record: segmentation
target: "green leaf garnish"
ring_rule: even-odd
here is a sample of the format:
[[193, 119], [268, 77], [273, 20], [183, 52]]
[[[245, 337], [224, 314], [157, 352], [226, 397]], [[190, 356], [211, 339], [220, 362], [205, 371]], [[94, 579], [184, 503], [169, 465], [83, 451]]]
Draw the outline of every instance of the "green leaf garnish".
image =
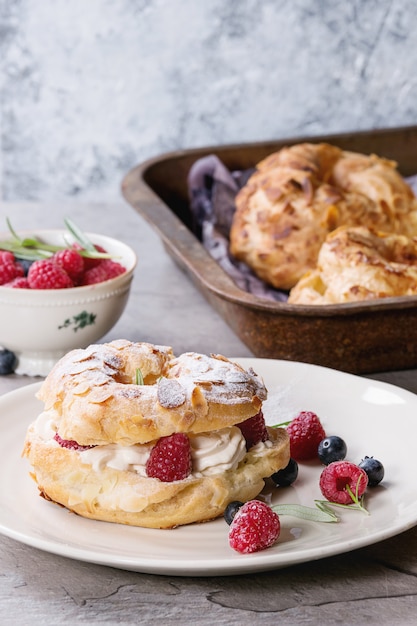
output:
[[288, 426], [291, 422], [293, 420], [288, 420], [290, 421], [281, 422], [281, 423], [270, 426], [272, 428], [282, 428]]
[[135, 379], [135, 384], [138, 385], [144, 385], [144, 380], [143, 375], [140, 368], [136, 368]]
[[321, 502], [318, 505], [316, 500], [316, 508], [308, 507], [302, 505], [292, 504], [279, 504], [271, 506], [272, 510], [279, 515], [288, 515], [309, 521], [329, 523], [337, 522], [338, 518], [334, 512], [327, 506]]
[[98, 253], [94, 245], [90, 240], [76, 225], [70, 218], [65, 218], [64, 222], [67, 228], [77, 242], [86, 250], [93, 253]]
[[315, 500], [316, 505], [323, 504], [329, 505], [333, 507], [343, 508], [344, 509], [356, 511], [361, 511], [366, 514], [370, 515], [369, 511], [365, 507], [363, 504], [363, 497], [362, 499], [352, 503], [353, 504], [343, 504], [329, 501], [325, 500], [323, 501], [319, 500]]
[[[21, 259], [32, 261], [50, 257], [56, 252], [70, 247], [71, 243], [65, 246], [47, 244], [35, 237], [26, 237], [22, 239], [15, 231], [9, 219], [10, 218], [6, 218], [6, 222], [11, 235], [11, 239], [6, 241], [0, 241], [0, 249], [10, 251], [17, 257]], [[78, 251], [81, 256], [89, 258], [95, 258], [99, 259], [112, 258], [111, 254], [99, 252], [94, 245], [84, 233], [75, 225], [73, 221], [67, 218], [65, 221], [69, 234], [78, 242], [83, 249]]]
[[6, 220], [7, 226], [13, 237], [15, 239], [19, 242], [20, 242], [20, 239], [16, 232], [14, 230], [12, 226], [9, 218], [7, 216]]

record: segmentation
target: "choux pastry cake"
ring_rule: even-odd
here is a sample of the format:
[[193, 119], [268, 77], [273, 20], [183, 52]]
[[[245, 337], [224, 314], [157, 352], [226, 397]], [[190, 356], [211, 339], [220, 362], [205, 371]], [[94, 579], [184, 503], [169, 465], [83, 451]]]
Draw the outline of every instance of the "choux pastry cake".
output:
[[228, 503], [234, 500], [246, 501], [257, 496], [263, 488], [265, 479], [289, 463], [289, 439], [285, 429], [266, 427], [262, 412], [262, 403], [267, 394], [263, 381], [252, 369], [248, 370], [220, 355], [208, 356], [191, 352], [175, 357], [170, 347], [119, 340], [70, 352], [58, 362], [42, 384], [38, 396], [44, 402], [44, 410], [28, 428], [23, 453], [32, 466], [32, 474], [43, 497], [87, 518], [153, 528], [171, 528], [179, 525], [210, 520], [223, 514]]

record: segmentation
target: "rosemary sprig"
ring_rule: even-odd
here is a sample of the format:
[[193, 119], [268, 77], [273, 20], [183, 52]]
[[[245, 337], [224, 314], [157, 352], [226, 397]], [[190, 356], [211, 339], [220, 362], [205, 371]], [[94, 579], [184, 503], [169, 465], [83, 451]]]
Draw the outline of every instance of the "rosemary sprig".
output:
[[291, 423], [292, 420], [287, 420], [289, 421], [282, 422], [278, 424], [272, 425], [269, 427], [274, 428], [283, 428], [287, 426]]
[[346, 484], [345, 488], [349, 495], [352, 500], [352, 504], [345, 504], [333, 502], [329, 501], [315, 500], [316, 506], [322, 505], [339, 507], [351, 510], [357, 510], [361, 511], [367, 515], [370, 515], [369, 511], [365, 508], [364, 503], [364, 496], [359, 497], [359, 486], [363, 476], [359, 475], [355, 488], [355, 492], [354, 494], [349, 484]]
[[[51, 257], [54, 253], [72, 246], [69, 242], [67, 246], [61, 246], [48, 244], [35, 237], [29, 237], [21, 238], [14, 229], [9, 218], [6, 218], [6, 222], [11, 235], [11, 240], [0, 241], [0, 249], [10, 251], [18, 258], [31, 261]], [[89, 258], [95, 258], [99, 259], [112, 258], [112, 255], [98, 251], [89, 239], [75, 224], [71, 219], [65, 218], [65, 223], [69, 233], [82, 249], [78, 251], [81, 256]]]
[[82, 247], [82, 248], [91, 253], [95, 254], [97, 251], [93, 243], [89, 239], [76, 225], [70, 218], [65, 218], [64, 222], [67, 228], [74, 238]]
[[280, 504], [272, 505], [271, 508], [279, 515], [288, 515], [309, 521], [321, 522], [328, 523], [337, 522], [338, 518], [332, 510], [322, 502], [318, 504], [316, 500], [316, 508], [315, 508], [294, 504]]
[[[353, 510], [360, 511], [366, 514], [366, 515], [370, 515], [369, 511], [365, 507], [363, 503], [363, 498], [355, 500], [354, 493], [350, 492], [353, 499], [353, 504], [344, 504], [333, 502], [319, 500], [315, 500], [316, 507], [320, 504], [324, 504], [329, 505], [333, 507], [337, 507], [342, 508], [349, 510]], [[348, 487], [347, 489], [349, 492], [350, 490]]]
[[18, 258], [31, 261], [52, 256], [53, 252], [44, 250], [38, 248], [34, 249], [28, 248], [19, 244], [14, 242], [4, 241], [0, 241], [0, 249], [9, 251], [13, 253]]

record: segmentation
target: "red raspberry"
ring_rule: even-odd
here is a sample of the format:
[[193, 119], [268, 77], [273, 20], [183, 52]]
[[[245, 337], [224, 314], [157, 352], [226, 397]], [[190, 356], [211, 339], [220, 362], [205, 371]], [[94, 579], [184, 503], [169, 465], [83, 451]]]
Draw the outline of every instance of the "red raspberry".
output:
[[11, 262], [6, 259], [6, 261], [0, 264], [0, 285], [11, 282], [13, 279], [24, 275], [23, 267], [19, 264], [13, 261]]
[[63, 268], [56, 264], [51, 259], [43, 259], [34, 262], [29, 269], [27, 277], [30, 289], [52, 289], [69, 288], [74, 286], [70, 278]]
[[127, 270], [121, 264], [110, 259], [104, 259], [99, 264], [92, 268], [85, 271], [81, 281], [81, 285], [89, 285], [99, 283], [114, 278], [119, 275], [124, 273]]
[[22, 276], [23, 277], [18, 277], [9, 282], [4, 284], [3, 286], [13, 288], [17, 288], [30, 289], [28, 281], [26, 277]]
[[82, 445], [78, 444], [75, 440], [67, 440], [60, 437], [58, 433], [56, 433], [54, 437], [54, 439], [61, 447], [74, 450], [81, 451], [89, 449], [90, 449], [96, 446], [93, 445]]
[[312, 412], [303, 411], [286, 427], [290, 437], [290, 451], [291, 457], [297, 461], [317, 458], [318, 452], [318, 445], [326, 436], [325, 431], [317, 415]]
[[52, 258], [53, 261], [64, 269], [73, 281], [76, 282], [84, 271], [84, 259], [76, 250], [72, 249], [64, 249], [55, 253]]
[[262, 411], [261, 410], [258, 414], [240, 423], [236, 424], [240, 429], [246, 441], [246, 446], [247, 450], [258, 443], [268, 440], [269, 437]]
[[335, 461], [326, 466], [322, 472], [320, 478], [319, 483], [321, 491], [324, 497], [331, 502], [348, 505], [354, 503], [346, 487], [348, 485], [353, 494], [360, 498], [364, 493], [368, 483], [368, 477], [366, 472], [353, 463], [346, 461]]
[[11, 251], [1, 250], [0, 251], [0, 264], [7, 263], [14, 263], [15, 259], [14, 255]]
[[280, 523], [279, 516], [266, 504], [257, 500], [253, 500], [246, 503], [238, 510], [231, 523], [229, 531], [229, 545], [236, 551], [244, 554], [256, 552], [267, 548], [273, 545], [278, 539], [280, 532]]
[[191, 472], [192, 467], [191, 452], [191, 447], [188, 437], [183, 433], [175, 433], [172, 435], [160, 438], [152, 449], [146, 465], [146, 472], [148, 477], [157, 478], [163, 482], [171, 482], [187, 478]]

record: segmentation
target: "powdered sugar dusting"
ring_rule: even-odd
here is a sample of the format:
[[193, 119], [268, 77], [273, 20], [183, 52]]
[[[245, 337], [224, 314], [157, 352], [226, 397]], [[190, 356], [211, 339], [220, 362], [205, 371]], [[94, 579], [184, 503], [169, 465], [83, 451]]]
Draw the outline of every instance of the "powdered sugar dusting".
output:
[[165, 408], [173, 408], [181, 406], [185, 402], [187, 397], [185, 390], [177, 380], [173, 379], [162, 378], [158, 381], [157, 392], [158, 400], [161, 406]]
[[267, 392], [262, 380], [253, 370], [247, 371], [237, 364], [220, 355], [214, 355], [210, 356], [188, 352], [173, 360], [168, 374], [169, 378], [178, 378], [184, 386], [191, 388], [197, 385], [203, 388], [205, 396], [209, 401], [227, 404], [232, 404], [246, 401], [256, 395], [262, 400], [266, 398]]

